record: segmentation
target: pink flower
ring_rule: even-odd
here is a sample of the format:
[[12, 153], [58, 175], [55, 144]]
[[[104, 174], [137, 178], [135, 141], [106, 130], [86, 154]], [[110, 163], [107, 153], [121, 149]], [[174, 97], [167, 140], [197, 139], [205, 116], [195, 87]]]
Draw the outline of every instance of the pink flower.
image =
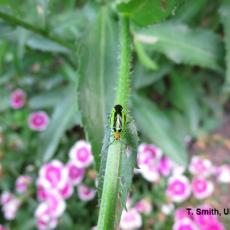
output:
[[68, 162], [66, 166], [68, 174], [68, 177], [71, 182], [73, 185], [77, 185], [81, 182], [84, 177], [85, 170], [83, 169], [85, 168], [81, 168], [77, 167], [75, 163], [73, 162]]
[[169, 178], [168, 182], [168, 186], [166, 192], [167, 195], [172, 201], [177, 202], [181, 202], [185, 200], [190, 196], [191, 190], [190, 185], [188, 180], [185, 176], [181, 175], [176, 175], [174, 176]]
[[67, 179], [68, 181], [68, 176], [67, 171], [63, 164], [63, 163], [58, 160], [54, 160], [42, 166], [39, 172], [39, 174], [38, 185], [42, 185], [43, 187], [47, 189], [47, 188], [62, 189], [66, 183]]
[[202, 227], [202, 230], [225, 230], [224, 225], [218, 221], [214, 221], [216, 222], [211, 222], [206, 225]]
[[128, 210], [128, 212], [124, 210], [122, 212], [120, 223], [120, 228], [123, 230], [127, 230], [139, 228], [142, 226], [142, 220], [141, 216], [136, 209], [132, 209]]
[[25, 92], [21, 89], [17, 89], [11, 93], [10, 98], [10, 103], [12, 108], [17, 109], [22, 108], [24, 105], [26, 100], [26, 96]]
[[173, 226], [173, 230], [199, 230], [199, 229], [196, 225], [192, 220], [188, 218], [184, 218], [184, 219], [179, 220], [181, 221], [176, 221]]
[[14, 198], [13, 194], [7, 191], [4, 191], [1, 195], [0, 199], [0, 203], [3, 205], [4, 205]]
[[4, 216], [4, 218], [8, 220], [12, 220], [15, 219], [16, 215], [16, 213], [21, 203], [17, 198], [13, 197], [13, 198], [3, 205], [2, 209]]
[[46, 199], [47, 195], [47, 190], [44, 188], [38, 178], [37, 185], [37, 197], [39, 201], [44, 201]]
[[22, 175], [18, 177], [16, 181], [16, 191], [19, 193], [23, 193], [27, 191], [28, 187], [31, 183], [32, 182], [32, 178], [30, 176]]
[[162, 156], [161, 160], [160, 158], [158, 169], [159, 167], [159, 171], [163, 176], [167, 177], [165, 176], [169, 176], [170, 172], [171, 174], [172, 166], [172, 161], [168, 158], [170, 157], [164, 156]]
[[160, 175], [158, 169], [156, 165], [153, 164], [155, 163], [148, 163], [150, 164], [142, 165], [140, 169], [138, 170], [147, 181], [152, 182], [158, 182], [160, 179]]
[[48, 124], [49, 120], [48, 116], [45, 112], [41, 111], [37, 111], [39, 112], [34, 112], [29, 115], [28, 122], [29, 128], [35, 131], [44, 131], [46, 128]]
[[47, 191], [47, 195], [45, 201], [44, 201], [47, 205], [48, 210], [52, 215], [52, 216], [56, 218], [61, 216], [64, 212], [66, 207], [66, 203], [65, 202], [62, 198], [59, 193], [53, 190], [48, 192]]
[[0, 230], [7, 230], [4, 226], [0, 224]]
[[204, 176], [209, 176], [213, 171], [213, 166], [210, 160], [201, 158], [202, 157], [194, 156], [193, 156], [191, 160], [191, 162], [189, 166], [189, 170], [193, 175]]
[[57, 218], [54, 217], [50, 211], [50, 210], [47, 203], [41, 203], [37, 208], [35, 212], [35, 215], [38, 229], [40, 230], [44, 230], [53, 229], [57, 226], [58, 222]]
[[90, 144], [83, 140], [80, 140], [74, 144], [70, 150], [69, 155], [70, 159], [74, 162], [76, 166], [80, 168], [84, 168], [88, 166], [93, 162], [93, 158], [91, 150], [91, 148]]
[[215, 173], [217, 177], [217, 180], [222, 183], [230, 183], [230, 165], [223, 165], [221, 166], [216, 168], [216, 172]]
[[80, 200], [85, 201], [89, 201], [93, 199], [94, 199], [94, 198], [96, 194], [96, 190], [94, 189], [92, 189], [87, 186], [83, 184], [80, 184], [77, 188], [78, 195], [80, 199]]
[[[218, 221], [216, 216], [214, 215], [206, 215], [200, 214], [199, 216], [196, 212], [194, 216], [194, 220], [203, 230], [203, 227], [209, 224], [209, 223], [216, 222]], [[203, 210], [207, 211], [213, 209], [210, 206], [205, 204], [206, 205], [202, 205], [196, 208], [196, 210]]]
[[60, 189], [59, 190], [59, 194], [60, 194], [62, 198], [67, 199], [71, 197], [73, 193], [73, 186], [71, 182], [69, 181], [70, 182], [66, 182], [66, 184]]
[[184, 166], [180, 165], [173, 161], [171, 162], [172, 166], [171, 165], [172, 169], [172, 175], [181, 175], [185, 172], [186, 168]]
[[141, 143], [138, 148], [137, 159], [138, 166], [141, 168], [143, 164], [144, 165], [149, 164], [149, 163], [157, 160], [157, 162], [160, 158], [162, 154], [162, 150], [156, 147], [155, 145]]
[[188, 207], [184, 208], [180, 208], [175, 211], [175, 215], [174, 218], [175, 222], [180, 221], [185, 218], [189, 219], [188, 218], [192, 220], [192, 215], [190, 214], [189, 216], [188, 210], [185, 209], [187, 208], [191, 208], [191, 212], [192, 212], [192, 208], [191, 207]]
[[214, 185], [209, 181], [208, 181], [204, 178], [194, 178], [192, 181], [192, 189], [194, 197], [198, 199], [202, 199], [206, 198], [212, 194], [214, 190]]
[[147, 215], [151, 213], [152, 209], [151, 201], [147, 198], [145, 198], [141, 200], [136, 203], [135, 208], [139, 213], [143, 213]]

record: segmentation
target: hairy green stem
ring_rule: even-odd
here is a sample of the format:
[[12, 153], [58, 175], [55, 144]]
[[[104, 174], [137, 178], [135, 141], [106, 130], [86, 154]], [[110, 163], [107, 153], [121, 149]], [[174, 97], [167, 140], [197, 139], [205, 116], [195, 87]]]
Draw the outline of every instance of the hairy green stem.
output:
[[102, 195], [102, 200], [101, 200], [99, 217], [98, 221], [97, 230], [111, 230], [115, 228], [116, 222], [115, 224], [116, 216], [116, 210], [118, 194], [119, 185], [119, 181], [120, 163], [122, 146], [120, 142], [114, 142], [109, 148], [107, 161], [104, 180]]
[[1, 11], [0, 12], [0, 18], [7, 22], [8, 23], [14, 26], [19, 26], [31, 31], [57, 43], [69, 49], [75, 50], [75, 46], [59, 38], [54, 35], [50, 34], [50, 32], [44, 29], [36, 27], [31, 24], [13, 16], [9, 14], [5, 13]]
[[[113, 143], [109, 147], [108, 152], [105, 172], [102, 193], [101, 203], [97, 228], [97, 230], [112, 230], [117, 228], [116, 224], [117, 225], [120, 218], [121, 205], [119, 205], [118, 200], [120, 186], [121, 162], [122, 154], [124, 154], [124, 144], [120, 141], [114, 141], [113, 132], [111, 129], [112, 136], [110, 139], [110, 143]], [[118, 85], [116, 97], [116, 104], [121, 104], [126, 111], [127, 109], [129, 92], [130, 86], [129, 87], [130, 79], [130, 72], [131, 46], [130, 40], [129, 21], [128, 17], [124, 16], [120, 16], [120, 46], [121, 52], [118, 79]]]
[[122, 16], [120, 20], [120, 44], [121, 48], [120, 65], [119, 73], [118, 84], [116, 99], [116, 104], [121, 104], [125, 110], [127, 110], [128, 100], [129, 95], [130, 91], [130, 70], [131, 50], [131, 43], [129, 27], [129, 20], [128, 16]]

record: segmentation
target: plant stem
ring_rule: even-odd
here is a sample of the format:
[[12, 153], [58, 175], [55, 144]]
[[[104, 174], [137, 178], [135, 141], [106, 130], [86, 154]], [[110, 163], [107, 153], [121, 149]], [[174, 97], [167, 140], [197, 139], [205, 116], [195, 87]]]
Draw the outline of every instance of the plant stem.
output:
[[121, 104], [125, 110], [127, 110], [128, 100], [129, 95], [130, 91], [130, 70], [131, 50], [131, 43], [129, 27], [129, 20], [128, 16], [121, 16], [120, 21], [120, 42], [121, 48], [120, 65], [118, 83], [118, 88], [116, 98], [116, 104]]
[[57, 43], [69, 49], [75, 50], [75, 46], [70, 43], [67, 42], [51, 34], [46, 30], [41, 28], [36, 27], [31, 24], [13, 16], [8, 14], [1, 11], [0, 12], [0, 18], [4, 20], [10, 24], [14, 26], [19, 26], [31, 31]]
[[[101, 203], [98, 222], [97, 230], [111, 230], [116, 229], [119, 222], [121, 210], [121, 205], [119, 205], [118, 201], [119, 192], [120, 188], [120, 184], [121, 164], [122, 154], [125, 154], [124, 149], [124, 144], [120, 141], [114, 141], [113, 134], [110, 139], [110, 143], [113, 143], [109, 147], [108, 152], [105, 172], [102, 193]], [[120, 16], [120, 33], [121, 53], [118, 78], [118, 85], [116, 97], [116, 104], [121, 104], [126, 111], [127, 109], [129, 92], [130, 72], [129, 74], [130, 68], [131, 50], [129, 26], [129, 19], [125, 16]]]
[[105, 174], [103, 186], [102, 197], [100, 208], [99, 218], [98, 221], [97, 230], [111, 230], [115, 228], [116, 212], [118, 194], [119, 186], [119, 181], [120, 163], [122, 146], [120, 142], [115, 142], [109, 147]]

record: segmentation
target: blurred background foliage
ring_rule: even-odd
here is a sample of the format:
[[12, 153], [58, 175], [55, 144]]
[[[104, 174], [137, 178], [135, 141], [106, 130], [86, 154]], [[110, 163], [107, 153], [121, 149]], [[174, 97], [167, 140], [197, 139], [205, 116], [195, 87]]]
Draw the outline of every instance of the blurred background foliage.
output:
[[[131, 21], [131, 30], [133, 39], [132, 82], [132, 88], [129, 108], [136, 121], [142, 141], [155, 143], [162, 148], [167, 155], [182, 163], [186, 164], [186, 143], [216, 128], [222, 122], [229, 96], [230, 86], [230, 7], [229, 1], [217, 1], [198, 0], [194, 2], [186, 1], [147, 0], [143, 1], [120, 1], [114, 2], [73, 0], [66, 1], [56, 0], [21, 0], [16, 2], [12, 0], [0, 0], [0, 133], [4, 133], [5, 142], [1, 146], [0, 157], [4, 170], [4, 179], [0, 184], [0, 190], [11, 188], [15, 176], [23, 173], [25, 167], [32, 164], [36, 169], [44, 162], [56, 157], [64, 160], [67, 149], [77, 139], [87, 137], [91, 143], [97, 165], [100, 160], [99, 155], [102, 144], [104, 128], [107, 122], [107, 115], [112, 109], [117, 79], [117, 64], [119, 59], [118, 22], [118, 12], [129, 13]], [[50, 116], [50, 123], [46, 131], [38, 135], [27, 128], [27, 116], [33, 110], [46, 110]], [[9, 95], [16, 88], [23, 88], [27, 94], [27, 106], [22, 110], [14, 110], [10, 108]], [[36, 205], [31, 200], [31, 210]], [[71, 217], [66, 217], [66, 222], [71, 221]], [[82, 211], [79, 218], [84, 217], [84, 212]], [[29, 211], [20, 215], [30, 215]], [[151, 10], [155, 7], [155, 13]]]

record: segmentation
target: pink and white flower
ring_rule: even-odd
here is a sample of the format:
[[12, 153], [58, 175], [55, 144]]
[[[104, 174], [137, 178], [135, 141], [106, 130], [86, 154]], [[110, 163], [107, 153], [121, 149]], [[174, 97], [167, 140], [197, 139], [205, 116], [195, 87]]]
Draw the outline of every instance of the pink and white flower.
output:
[[182, 175], [186, 170], [186, 168], [184, 166], [180, 165], [177, 163], [173, 161], [170, 163], [172, 164], [171, 168], [172, 166], [171, 172], [172, 170], [172, 175]]
[[140, 214], [137, 210], [133, 208], [133, 209], [128, 210], [128, 212], [124, 210], [123, 211], [121, 217], [120, 224], [120, 228], [123, 230], [127, 230], [140, 228], [142, 225], [142, 219]]
[[190, 219], [189, 218], [185, 218], [183, 219], [179, 220], [181, 221], [176, 221], [173, 226], [173, 230], [199, 230], [199, 229], [195, 223]]
[[11, 199], [6, 203], [2, 206], [2, 209], [4, 217], [7, 220], [11, 220], [15, 219], [17, 211], [21, 203], [20, 200], [14, 197]]
[[50, 211], [50, 210], [47, 203], [44, 202], [40, 204], [39, 205], [36, 210], [35, 213], [36, 220], [37, 226], [39, 230], [44, 230], [53, 229], [57, 226], [58, 222], [57, 218], [54, 217]]
[[37, 182], [37, 198], [39, 201], [43, 201], [45, 200], [47, 196], [47, 191], [45, 187], [44, 189], [44, 187], [41, 183], [40, 181], [42, 180], [38, 179]]
[[70, 159], [75, 163], [77, 167], [82, 168], [88, 167], [93, 161], [93, 156], [91, 150], [91, 145], [85, 141], [84, 140], [80, 140], [75, 143], [70, 150], [69, 155]]
[[46, 129], [49, 122], [49, 118], [47, 114], [43, 111], [37, 111], [39, 112], [34, 112], [29, 115], [28, 122], [29, 128], [35, 131], [44, 131]]
[[0, 230], [7, 230], [4, 226], [0, 224]]
[[216, 172], [215, 172], [217, 179], [220, 183], [230, 183], [230, 165], [223, 165], [221, 166], [216, 168]]
[[160, 158], [158, 169], [159, 167], [159, 171], [161, 174], [162, 175], [166, 177], [170, 175], [172, 168], [172, 162], [169, 157], [165, 156], [162, 156], [161, 160]]
[[141, 169], [138, 170], [147, 181], [152, 182], [158, 182], [160, 180], [160, 176], [157, 166], [152, 163], [148, 163], [150, 164], [142, 165]]
[[19, 193], [23, 193], [27, 191], [28, 187], [32, 182], [32, 178], [30, 176], [24, 175], [22, 175], [18, 177], [16, 181], [16, 191]]
[[214, 186], [212, 182], [208, 181], [204, 178], [194, 178], [192, 181], [192, 189], [194, 197], [198, 199], [202, 199], [206, 198], [212, 194], [214, 190]]
[[71, 182], [73, 185], [77, 185], [81, 182], [84, 177], [85, 170], [83, 169], [85, 168], [79, 168], [75, 163], [70, 161], [71, 162], [68, 162], [66, 166], [68, 174], [68, 177]]
[[17, 89], [11, 93], [10, 98], [10, 103], [12, 108], [17, 109], [18, 109], [22, 108], [25, 104], [26, 98], [26, 93], [21, 89]]
[[42, 185], [45, 189], [53, 188], [54, 189], [62, 189], [65, 185], [68, 180], [68, 176], [67, 171], [63, 163], [58, 160], [54, 160], [42, 166], [39, 172], [39, 178], [37, 183], [38, 185]]
[[135, 204], [135, 209], [140, 213], [142, 213], [146, 215], [150, 214], [152, 210], [152, 206], [151, 201], [147, 198], [145, 198], [139, 201]]
[[60, 194], [62, 198], [67, 199], [71, 197], [73, 193], [73, 185], [69, 180], [63, 187], [59, 189], [59, 194]]
[[189, 166], [189, 172], [193, 174], [194, 175], [202, 176], [206, 177], [212, 174], [213, 172], [213, 166], [211, 161], [207, 159], [203, 159], [203, 158], [197, 156], [193, 156], [191, 160], [191, 162]]
[[180, 175], [176, 175], [171, 177], [170, 177], [168, 181], [168, 184], [166, 192], [167, 195], [172, 201], [177, 202], [182, 202], [188, 198], [190, 196], [191, 192], [191, 188], [189, 182], [189, 181], [186, 176]]
[[225, 230], [225, 228], [223, 224], [218, 221], [213, 222], [215, 221], [211, 222], [206, 225], [202, 227], [202, 230]]
[[175, 215], [174, 218], [175, 222], [180, 221], [185, 218], [193, 220], [192, 219], [192, 215], [190, 214], [189, 213], [187, 209], [185, 208], [191, 208], [191, 212], [193, 211], [192, 208], [193, 207], [188, 207], [184, 208], [180, 208], [175, 211]]
[[5, 191], [1, 194], [0, 198], [0, 202], [3, 206], [4, 205], [14, 198], [13, 194], [7, 191]]
[[93, 199], [94, 199], [95, 195], [96, 195], [96, 191], [95, 189], [91, 189], [91, 188], [83, 184], [80, 184], [77, 188], [78, 198], [79, 196], [80, 200], [85, 201], [89, 201]]
[[[195, 211], [194, 220], [198, 226], [202, 227], [203, 230], [203, 227], [209, 224], [209, 223], [216, 222], [218, 221], [217, 217], [214, 215], [201, 215], [203, 214], [198, 215]], [[205, 205], [198, 206], [196, 209], [196, 210], [200, 209], [201, 210], [207, 210], [207, 211], [212, 209], [211, 206], [205, 204]]]
[[155, 161], [158, 161], [162, 155], [162, 150], [156, 147], [155, 145], [142, 143], [143, 144], [140, 144], [138, 148], [137, 159], [138, 166], [141, 168], [144, 165], [149, 164]]
[[58, 192], [52, 190], [48, 192], [47, 191], [46, 200], [44, 201], [47, 205], [48, 210], [52, 215], [52, 216], [56, 218], [61, 216], [64, 212], [66, 207], [66, 203], [65, 202]]

